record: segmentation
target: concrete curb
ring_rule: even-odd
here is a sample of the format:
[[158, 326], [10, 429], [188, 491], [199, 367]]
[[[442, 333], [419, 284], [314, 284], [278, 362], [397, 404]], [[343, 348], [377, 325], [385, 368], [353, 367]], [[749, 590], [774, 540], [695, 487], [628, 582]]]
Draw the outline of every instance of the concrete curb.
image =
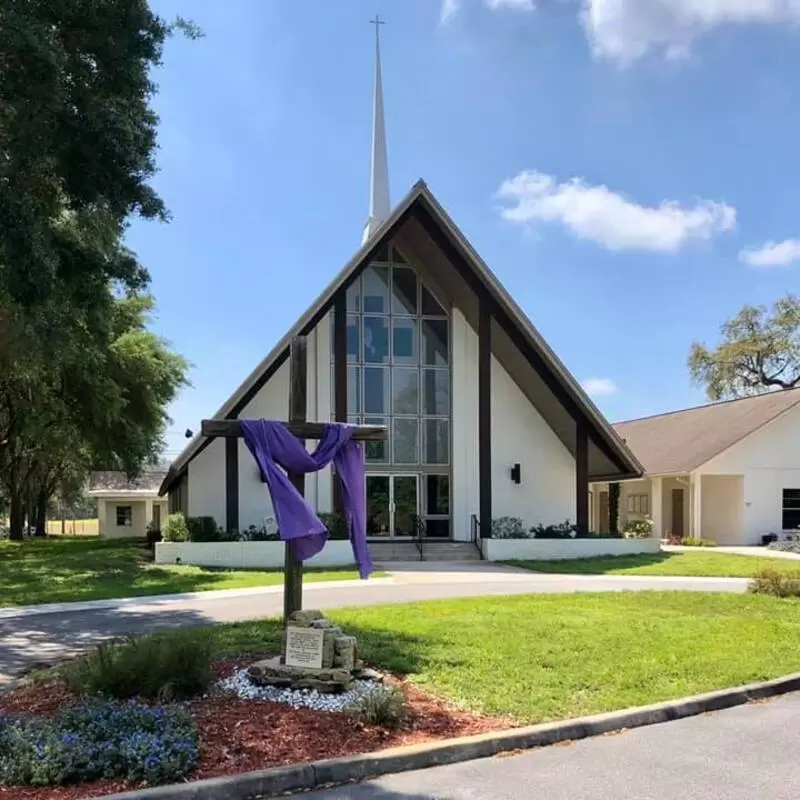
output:
[[800, 672], [777, 679], [650, 705], [560, 722], [542, 724], [498, 732], [392, 749], [344, 758], [326, 760], [187, 783], [164, 786], [105, 796], [107, 800], [248, 800], [351, 783], [383, 775], [489, 757], [503, 752], [547, 746], [569, 740], [577, 740], [612, 732], [666, 722], [732, 707], [752, 701], [800, 690]]
[[[133, 606], [166, 605], [194, 600], [223, 600], [241, 597], [281, 593], [283, 589], [282, 583], [276, 585], [235, 589], [202, 591], [176, 594], [146, 595], [135, 597], [46, 604], [0, 608], [0, 621], [29, 616], [99, 610], [110, 610]], [[395, 583], [394, 578], [390, 577], [370, 578], [368, 582], [357, 579], [335, 581], [305, 581], [303, 591], [340, 586], [346, 588], [367, 585]]]

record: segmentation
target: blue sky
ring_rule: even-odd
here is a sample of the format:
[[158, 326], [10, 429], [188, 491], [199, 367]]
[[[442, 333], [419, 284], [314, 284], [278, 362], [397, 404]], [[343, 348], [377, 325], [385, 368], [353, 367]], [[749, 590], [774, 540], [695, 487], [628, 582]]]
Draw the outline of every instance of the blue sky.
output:
[[192, 384], [173, 405], [167, 455], [173, 456], [186, 444], [181, 433], [215, 411], [356, 250], [367, 211], [374, 41], [367, 20], [377, 12], [389, 22], [381, 31], [392, 201], [398, 202], [418, 177], [422, 177], [576, 377], [591, 389], [595, 400], [612, 421], [701, 403], [704, 394], [690, 385], [685, 362], [693, 339], [714, 343], [719, 324], [746, 303], [769, 303], [787, 291], [800, 291], [800, 153], [796, 145], [800, 120], [799, 0], [536, 0], [435, 0], [152, 0], [156, 12], [193, 18], [206, 34], [200, 41], [171, 40], [166, 49], [155, 106], [161, 118], [158, 188], [174, 216], [170, 224], [133, 223], [128, 240], [151, 272], [159, 312], [154, 327], [193, 363]]

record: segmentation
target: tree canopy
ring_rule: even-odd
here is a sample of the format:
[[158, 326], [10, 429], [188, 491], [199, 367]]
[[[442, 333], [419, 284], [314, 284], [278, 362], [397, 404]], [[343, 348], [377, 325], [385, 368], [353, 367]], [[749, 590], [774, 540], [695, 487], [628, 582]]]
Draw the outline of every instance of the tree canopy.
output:
[[701, 343], [693, 342], [688, 363], [692, 380], [697, 385], [705, 387], [709, 399], [714, 400], [740, 397], [778, 389], [788, 389], [800, 385], [800, 298], [789, 294], [777, 300], [770, 309], [765, 306], [745, 306], [733, 317], [725, 321], [720, 328], [721, 340], [717, 346], [710, 349]]
[[74, 492], [90, 468], [121, 469], [132, 474], [159, 456], [168, 419], [166, 409], [186, 380], [187, 363], [147, 327], [155, 303], [148, 291], [149, 273], [125, 244], [124, 234], [132, 216], [167, 221], [167, 210], [150, 183], [155, 171], [157, 118], [150, 104], [156, 88], [150, 75], [160, 63], [164, 43], [176, 27], [193, 36], [197, 32], [181, 19], [169, 24], [153, 13], [145, 0], [0, 0], [0, 485], [10, 506], [12, 536], [20, 538], [23, 518], [32, 519], [34, 507], [44, 509], [53, 491]]

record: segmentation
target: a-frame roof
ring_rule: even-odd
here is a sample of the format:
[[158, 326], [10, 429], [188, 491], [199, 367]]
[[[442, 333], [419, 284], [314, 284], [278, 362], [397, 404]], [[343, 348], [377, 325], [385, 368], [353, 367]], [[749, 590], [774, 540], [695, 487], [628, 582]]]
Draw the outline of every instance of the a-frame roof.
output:
[[[289, 345], [293, 336], [309, 334], [332, 307], [336, 293], [345, 289], [373, 259], [378, 250], [397, 235], [412, 229], [420, 232], [458, 271], [460, 282], [474, 292], [489, 295], [495, 319], [502, 324], [498, 338], [523, 353], [527, 361], [535, 370], [540, 384], [574, 421], [579, 419], [588, 428], [590, 440], [602, 456], [590, 474], [592, 480], [616, 480], [640, 476], [644, 469], [545, 341], [524, 313], [472, 247], [435, 198], [425, 183], [420, 179], [395, 208], [390, 216], [362, 246], [301, 317], [216, 412], [212, 418], [237, 418], [255, 395], [288, 356]], [[211, 441], [199, 434], [192, 439], [173, 463], [161, 487], [162, 495], [186, 469], [190, 461]], [[571, 447], [568, 433], [553, 426], [567, 446]]]

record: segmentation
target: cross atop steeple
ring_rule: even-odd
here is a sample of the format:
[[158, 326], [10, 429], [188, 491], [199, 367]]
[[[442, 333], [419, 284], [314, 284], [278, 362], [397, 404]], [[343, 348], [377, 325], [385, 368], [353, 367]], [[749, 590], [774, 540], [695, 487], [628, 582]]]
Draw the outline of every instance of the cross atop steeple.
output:
[[389, 188], [388, 165], [384, 116], [379, 35], [380, 26], [386, 23], [377, 16], [369, 22], [375, 26], [376, 40], [376, 52], [371, 162], [369, 215], [363, 234], [362, 243], [366, 242], [378, 227], [389, 217], [391, 209]]

